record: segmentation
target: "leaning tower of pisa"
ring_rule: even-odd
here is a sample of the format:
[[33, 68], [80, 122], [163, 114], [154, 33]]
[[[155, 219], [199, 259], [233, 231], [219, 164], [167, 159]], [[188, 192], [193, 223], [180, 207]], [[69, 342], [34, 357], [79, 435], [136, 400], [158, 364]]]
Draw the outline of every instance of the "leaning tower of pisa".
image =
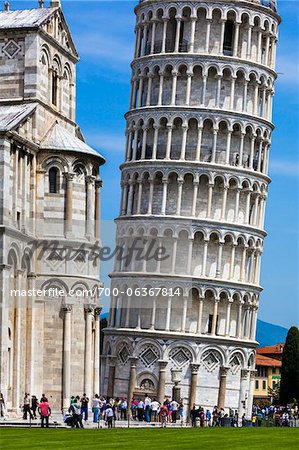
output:
[[[112, 280], [112, 291], [109, 323], [105, 332], [104, 353], [103, 393], [113, 396], [139, 397], [146, 393], [162, 402], [165, 397], [181, 398], [189, 409], [194, 403], [210, 409], [214, 406], [237, 409], [240, 415], [250, 415], [255, 372], [256, 323], [260, 291], [260, 267], [264, 237], [264, 215], [269, 182], [268, 170], [269, 152], [273, 125], [271, 121], [275, 74], [275, 59], [279, 21], [275, 3], [263, 0], [159, 1], [143, 0], [136, 7], [136, 42], [132, 70], [130, 108], [126, 116], [126, 156], [122, 167], [122, 191], [121, 210], [117, 221], [117, 245], [134, 254], [134, 259], [116, 260]], [[146, 258], [138, 258], [139, 248], [148, 253]]]

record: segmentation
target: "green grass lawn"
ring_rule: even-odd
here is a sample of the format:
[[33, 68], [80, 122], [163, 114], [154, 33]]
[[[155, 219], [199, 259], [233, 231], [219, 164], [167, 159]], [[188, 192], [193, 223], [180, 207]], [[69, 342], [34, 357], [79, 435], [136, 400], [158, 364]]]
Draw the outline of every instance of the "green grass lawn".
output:
[[252, 450], [275, 449], [293, 449], [298, 448], [299, 440], [299, 428], [268, 428], [232, 429], [228, 428], [196, 429], [134, 429], [92, 430], [52, 429], [33, 429], [5, 428], [1, 427], [0, 432], [0, 450], [13, 449], [21, 450], [26, 449], [96, 449], [114, 449], [155, 450], [178, 449], [229, 450], [248, 449]]

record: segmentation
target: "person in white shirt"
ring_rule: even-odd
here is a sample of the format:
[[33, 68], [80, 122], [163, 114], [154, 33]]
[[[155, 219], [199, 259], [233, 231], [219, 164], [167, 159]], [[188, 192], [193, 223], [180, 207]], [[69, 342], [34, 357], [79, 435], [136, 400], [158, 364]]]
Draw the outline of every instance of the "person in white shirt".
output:
[[137, 413], [138, 419], [139, 421], [143, 421], [144, 419], [144, 402], [140, 399], [138, 399], [137, 409]]
[[146, 393], [144, 402], [145, 408], [145, 418], [146, 422], [151, 422], [151, 398]]
[[108, 428], [112, 428], [113, 427], [113, 423], [114, 413], [112, 408], [110, 404], [107, 404], [107, 407], [105, 413], [105, 421], [108, 425]]
[[159, 407], [160, 405], [158, 401], [154, 398], [151, 404], [152, 418], [153, 421], [156, 422], [157, 422], [158, 417], [158, 413]]
[[177, 415], [178, 408], [179, 406], [178, 402], [174, 399], [173, 399], [170, 404], [172, 409], [172, 423], [176, 423]]

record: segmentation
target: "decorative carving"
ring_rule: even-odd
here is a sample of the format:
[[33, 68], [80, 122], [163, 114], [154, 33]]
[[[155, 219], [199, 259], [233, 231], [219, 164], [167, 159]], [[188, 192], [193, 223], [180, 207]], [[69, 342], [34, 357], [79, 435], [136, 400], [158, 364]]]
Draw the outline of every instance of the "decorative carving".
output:
[[169, 355], [170, 358], [175, 365], [175, 366], [180, 367], [180, 368], [185, 366], [186, 364], [192, 360], [192, 356], [191, 352], [187, 349], [183, 347], [179, 348], [176, 348], [171, 351]]
[[158, 352], [154, 346], [150, 346], [145, 349], [145, 351], [144, 349], [140, 355], [140, 359], [145, 366], [148, 367], [152, 366], [157, 360], [158, 360], [159, 356]]
[[202, 362], [204, 366], [208, 372], [212, 372], [216, 370], [221, 364], [221, 358], [218, 352], [213, 350], [209, 351], [207, 351], [203, 354], [202, 358]]
[[17, 44], [18, 43], [14, 40], [9, 40], [6, 45], [2, 48], [3, 53], [10, 59], [13, 59], [21, 50], [21, 46]]
[[118, 360], [122, 365], [126, 365], [126, 364], [128, 361], [130, 354], [128, 347], [126, 344], [124, 344], [121, 349], [118, 353]]

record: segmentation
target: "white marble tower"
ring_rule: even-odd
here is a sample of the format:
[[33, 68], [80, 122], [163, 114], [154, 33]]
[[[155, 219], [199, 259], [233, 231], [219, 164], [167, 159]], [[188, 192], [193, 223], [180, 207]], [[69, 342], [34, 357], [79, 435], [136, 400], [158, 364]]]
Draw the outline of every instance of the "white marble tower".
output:
[[[203, 1], [145, 1], [136, 6], [136, 41], [132, 72], [130, 109], [126, 116], [127, 156], [122, 166], [122, 196], [120, 216], [117, 220], [117, 243], [129, 249], [134, 240], [148, 248], [154, 239], [154, 247], [163, 246], [169, 258], [162, 261], [133, 261], [127, 264], [117, 261], [112, 276], [112, 293], [109, 325], [105, 332], [104, 355], [106, 367], [103, 377], [103, 394], [133, 396], [147, 392], [161, 401], [175, 391], [189, 407], [194, 403], [210, 409], [214, 406], [238, 409], [240, 415], [251, 412], [254, 376], [257, 314], [260, 291], [260, 265], [263, 248], [265, 207], [269, 183], [268, 170], [270, 142], [273, 125], [271, 121], [275, 74], [275, 59], [279, 21], [274, 2], [223, 0]], [[181, 295], [172, 295], [177, 288]]]

